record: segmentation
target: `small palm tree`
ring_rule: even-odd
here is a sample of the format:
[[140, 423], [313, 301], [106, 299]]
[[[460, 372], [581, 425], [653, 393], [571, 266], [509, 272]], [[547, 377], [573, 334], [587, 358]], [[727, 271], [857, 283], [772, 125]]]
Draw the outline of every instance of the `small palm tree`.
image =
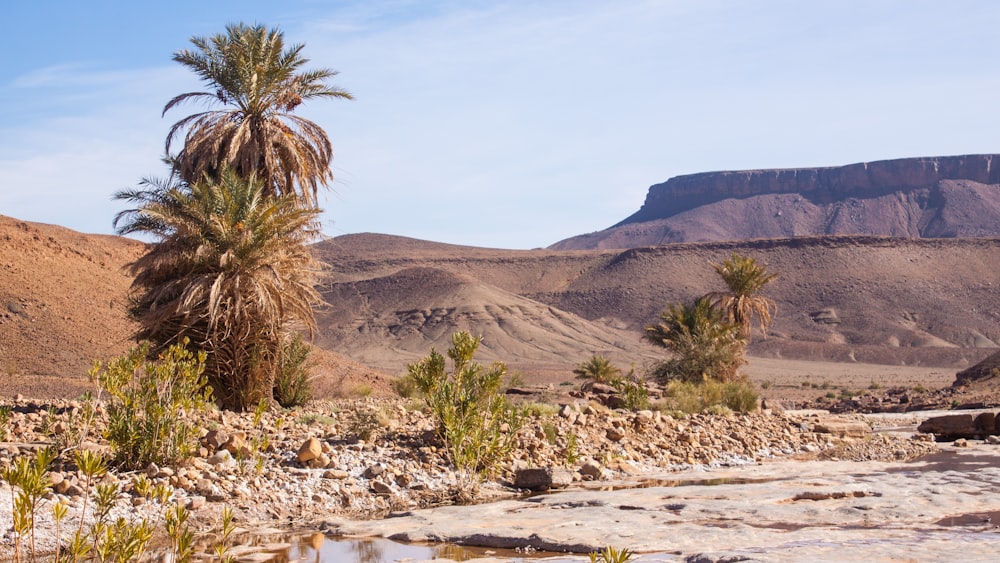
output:
[[755, 318], [764, 334], [772, 322], [776, 311], [776, 305], [774, 301], [759, 294], [763, 287], [775, 279], [778, 275], [768, 273], [765, 266], [761, 265], [753, 257], [745, 257], [734, 252], [731, 257], [713, 266], [729, 290], [707, 294], [714, 306], [724, 311], [730, 321], [739, 326], [744, 338], [749, 341], [752, 323]]
[[646, 327], [644, 338], [652, 344], [667, 348], [675, 357], [655, 368], [654, 373], [662, 380], [677, 378], [685, 381], [698, 382], [710, 379], [726, 382], [739, 378], [738, 369], [744, 362], [744, 341], [739, 326], [727, 320], [723, 313], [713, 306], [709, 298], [703, 297], [692, 305], [672, 304], [660, 315], [660, 323]]
[[264, 399], [270, 400], [282, 340], [292, 328], [315, 329], [312, 305], [323, 302], [315, 287], [320, 267], [311, 254], [310, 244], [319, 235], [318, 208], [303, 206], [295, 196], [272, 197], [265, 194], [265, 183], [252, 178], [248, 180], [226, 169], [217, 180], [207, 179], [194, 184], [145, 181], [140, 189], [119, 191], [115, 198], [138, 204], [137, 208], [120, 213], [114, 221], [119, 234], [145, 233], [160, 239], [130, 267], [134, 276], [130, 314], [142, 326], [137, 336], [152, 341], [156, 352], [188, 336], [192, 346], [208, 351], [206, 374], [222, 406], [243, 411]]
[[595, 354], [588, 360], [580, 364], [572, 372], [579, 377], [594, 380], [598, 382], [606, 383], [610, 382], [621, 375], [621, 369], [613, 365], [606, 357]]
[[[264, 195], [298, 194], [308, 205], [316, 205], [318, 188], [333, 179], [330, 164], [333, 154], [328, 135], [315, 123], [291, 113], [302, 102], [315, 98], [353, 99], [350, 93], [325, 83], [338, 73], [330, 69], [300, 70], [308, 60], [301, 55], [302, 45], [285, 46], [282, 32], [261, 25], [249, 26], [241, 23], [227, 26], [225, 34], [190, 39], [196, 49], [175, 52], [173, 59], [195, 72], [209, 86], [209, 91], [179, 94], [166, 104], [162, 114], [186, 101], [199, 101], [210, 107], [223, 106], [186, 117], [173, 125], [166, 140], [166, 152], [185, 182], [196, 183], [205, 175], [216, 179], [227, 167], [245, 179], [253, 175], [264, 181]], [[170, 152], [172, 141], [184, 131], [184, 148], [174, 157]]]

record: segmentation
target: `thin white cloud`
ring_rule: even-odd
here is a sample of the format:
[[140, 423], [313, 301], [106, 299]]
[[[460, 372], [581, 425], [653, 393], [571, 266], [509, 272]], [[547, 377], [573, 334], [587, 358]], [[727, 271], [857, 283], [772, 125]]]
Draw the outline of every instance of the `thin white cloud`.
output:
[[[289, 42], [303, 42], [312, 65], [342, 71], [336, 82], [358, 96], [356, 102], [320, 101], [303, 110], [326, 129], [334, 142], [336, 183], [326, 201], [329, 234], [372, 231], [484, 246], [535, 247], [611, 225], [638, 209], [649, 186], [677, 174], [723, 169], [833, 165], [892, 157], [993, 151], [1000, 118], [992, 109], [998, 49], [993, 28], [1000, 9], [991, 2], [946, 3], [905, 1], [816, 3], [776, 0], [757, 2], [623, 0], [619, 2], [397, 2], [315, 3], [299, 5], [281, 25]], [[159, 160], [166, 131], [185, 111], [159, 118], [163, 102], [179, 92], [201, 89], [196, 80], [177, 65], [161, 65], [123, 71], [104, 64], [49, 67], [9, 79], [0, 96], [5, 106], [21, 110], [0, 120], [0, 213], [106, 232], [119, 204], [107, 201], [110, 193], [145, 176], [163, 173]], [[24, 194], [7, 186], [31, 186], [34, 198]]]

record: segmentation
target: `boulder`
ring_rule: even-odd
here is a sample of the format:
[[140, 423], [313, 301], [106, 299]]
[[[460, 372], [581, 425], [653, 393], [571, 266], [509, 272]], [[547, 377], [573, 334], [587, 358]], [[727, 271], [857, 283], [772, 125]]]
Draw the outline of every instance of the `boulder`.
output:
[[547, 467], [543, 468], [523, 468], [516, 471], [515, 476], [514, 485], [518, 488], [540, 491], [547, 490], [553, 488], [561, 488], [570, 485], [573, 481], [573, 474], [569, 471], [563, 468], [555, 467]]
[[976, 436], [977, 432], [975, 422], [975, 415], [968, 413], [944, 415], [929, 418], [921, 423], [918, 427], [918, 432], [934, 434], [938, 441], [952, 441], [959, 438]]
[[989, 411], [980, 414], [964, 413], [938, 416], [927, 419], [918, 426], [918, 432], [933, 434], [938, 441], [951, 441], [959, 439], [983, 438], [1000, 433], [997, 422], [997, 412]]
[[871, 428], [866, 422], [862, 421], [845, 419], [830, 418], [828, 419], [822, 419], [814, 424], [814, 431], [817, 433], [831, 434], [838, 437], [845, 438], [862, 438], [868, 436], [871, 432]]
[[298, 452], [298, 461], [303, 464], [306, 464], [311, 461], [318, 459], [322, 454], [322, 446], [319, 440], [314, 437], [310, 437], [303, 443]]

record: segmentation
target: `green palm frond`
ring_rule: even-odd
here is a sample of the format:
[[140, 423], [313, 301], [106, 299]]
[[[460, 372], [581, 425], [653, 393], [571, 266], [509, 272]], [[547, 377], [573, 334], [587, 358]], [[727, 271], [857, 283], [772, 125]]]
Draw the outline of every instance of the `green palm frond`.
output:
[[[207, 179], [192, 185], [148, 184], [146, 189], [120, 193], [123, 198], [139, 204], [137, 209], [120, 216], [119, 232], [152, 234], [161, 239], [130, 267], [135, 276], [131, 296], [131, 314], [143, 327], [138, 335], [162, 348], [185, 337], [209, 353], [208, 372], [210, 383], [218, 392], [231, 394], [219, 398], [240, 410], [256, 404], [261, 397], [239, 391], [257, 379], [271, 379], [282, 339], [291, 324], [312, 332], [315, 328], [313, 306], [323, 302], [315, 287], [321, 268], [311, 254], [310, 245], [319, 235], [318, 208], [304, 206], [294, 196], [272, 197], [264, 193], [264, 183], [254, 179], [246, 180], [227, 169], [218, 180]], [[269, 383], [262, 383], [254, 393], [270, 393]], [[244, 383], [227, 378], [247, 378]]]
[[756, 319], [764, 335], [773, 320], [777, 307], [775, 301], [758, 294], [764, 287], [777, 278], [777, 274], [768, 273], [766, 267], [760, 264], [753, 257], [745, 257], [734, 252], [731, 257], [713, 266], [727, 287], [727, 291], [713, 292], [708, 295], [714, 306], [725, 312], [729, 320], [739, 325], [745, 338], [749, 339], [753, 321]]
[[329, 165], [334, 153], [328, 137], [319, 125], [290, 113], [305, 100], [326, 97], [352, 99], [351, 93], [326, 83], [338, 73], [330, 69], [300, 70], [309, 61], [302, 56], [302, 44], [285, 46], [283, 32], [260, 25], [250, 26], [241, 23], [227, 26], [226, 33], [190, 39], [195, 49], [177, 51], [172, 59], [193, 71], [208, 87], [210, 91], [181, 93], [166, 103], [162, 114], [188, 101], [203, 103], [209, 110], [185, 117], [172, 126], [165, 141], [168, 156], [175, 140], [183, 135], [184, 147], [174, 158], [179, 172], [187, 182], [197, 182], [204, 176], [217, 177], [223, 169], [230, 168], [244, 178], [254, 175], [264, 181], [267, 195], [295, 194], [311, 205], [315, 204], [318, 188], [333, 180]]

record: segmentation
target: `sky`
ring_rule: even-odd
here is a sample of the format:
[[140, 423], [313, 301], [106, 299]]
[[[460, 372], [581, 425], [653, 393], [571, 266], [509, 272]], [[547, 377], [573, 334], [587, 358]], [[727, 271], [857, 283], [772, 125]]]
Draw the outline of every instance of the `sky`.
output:
[[321, 200], [325, 235], [376, 232], [456, 244], [513, 249], [545, 247], [567, 237], [608, 228], [640, 208], [649, 187], [678, 175], [719, 170], [831, 166], [893, 158], [1000, 152], [1000, 3], [988, 0], [950, 2], [915, 0], [582, 0], [490, 1], [468, 0], [241, 0], [149, 0], [6, 0], [0, 75], [0, 214], [92, 233], [113, 233], [112, 218], [126, 206], [110, 196], [146, 177], [165, 177], [164, 140], [171, 125], [199, 108], [188, 104], [161, 115], [164, 104], [177, 94], [209, 89], [170, 57], [195, 37], [220, 33], [233, 21], [279, 26], [289, 43], [303, 43], [309, 67], [339, 70], [333, 83], [351, 92], [356, 100], [312, 100], [296, 111], [326, 129], [334, 146], [334, 181]]

